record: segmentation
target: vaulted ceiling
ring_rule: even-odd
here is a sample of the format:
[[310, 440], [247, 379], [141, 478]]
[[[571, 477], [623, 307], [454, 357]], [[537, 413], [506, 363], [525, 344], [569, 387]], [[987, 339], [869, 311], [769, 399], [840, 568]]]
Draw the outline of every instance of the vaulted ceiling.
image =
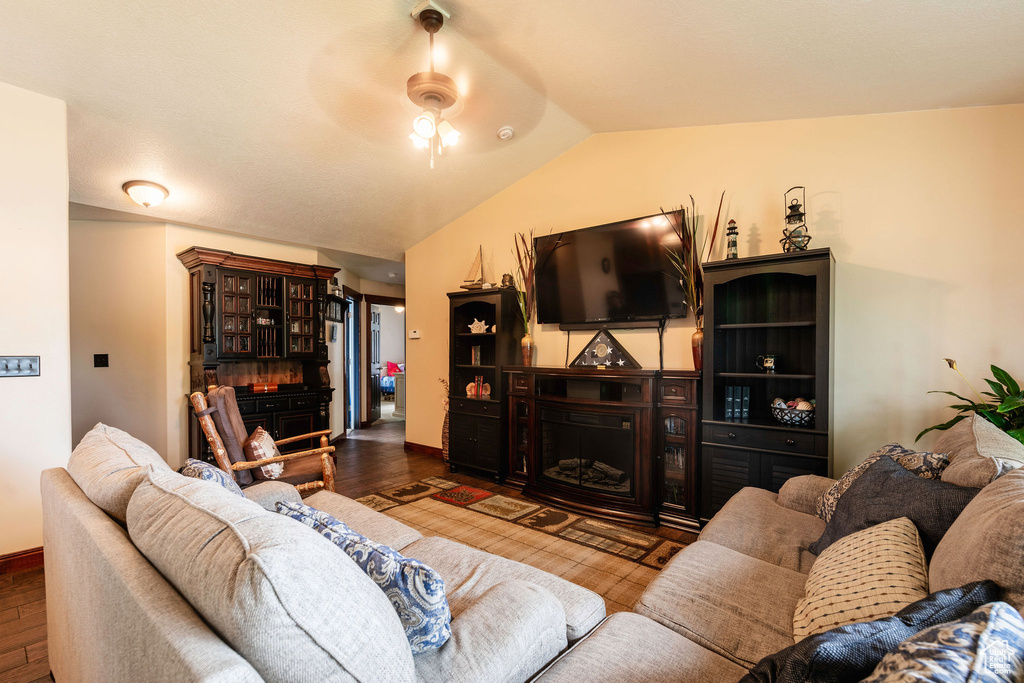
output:
[[[130, 178], [157, 181], [172, 191], [168, 201], [148, 213], [155, 218], [397, 260], [405, 249], [595, 132], [1024, 102], [1024, 3], [1019, 0], [772, 0], [671, 0], [560, 2], [548, 0], [437, 0], [452, 15], [437, 37], [438, 69], [455, 78], [465, 97], [465, 109], [453, 122], [464, 136], [433, 171], [407, 138], [415, 110], [405, 96], [405, 79], [427, 66], [427, 36], [410, 15], [410, 0], [252, 2], [248, 0], [135, 0], [0, 2], [0, 81], [66, 100], [69, 114], [70, 191], [72, 202], [116, 211], [138, 211], [119, 187]], [[504, 143], [495, 134], [504, 124], [515, 127], [516, 137]]]

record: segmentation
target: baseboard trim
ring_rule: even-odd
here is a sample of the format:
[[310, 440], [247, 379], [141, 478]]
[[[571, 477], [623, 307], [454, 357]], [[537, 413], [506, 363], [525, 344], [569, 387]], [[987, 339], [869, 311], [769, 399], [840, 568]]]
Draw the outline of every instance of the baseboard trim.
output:
[[43, 547], [38, 547], [22, 551], [3, 555], [0, 555], [0, 575], [11, 573], [43, 566]]
[[404, 449], [407, 451], [417, 452], [433, 456], [439, 458], [443, 458], [443, 452], [441, 448], [424, 445], [422, 444], [405, 441], [404, 444]]

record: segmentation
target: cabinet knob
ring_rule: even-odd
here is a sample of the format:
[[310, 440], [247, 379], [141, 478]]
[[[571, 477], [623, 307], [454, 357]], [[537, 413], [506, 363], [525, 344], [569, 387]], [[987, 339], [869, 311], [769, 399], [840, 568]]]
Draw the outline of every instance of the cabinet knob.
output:
[[791, 439], [787, 439], [785, 443], [789, 446], [794, 446], [795, 444], [795, 440]]
[[729, 433], [728, 434], [728, 438], [732, 439], [736, 439], [737, 438], [735, 433], [731, 432]]

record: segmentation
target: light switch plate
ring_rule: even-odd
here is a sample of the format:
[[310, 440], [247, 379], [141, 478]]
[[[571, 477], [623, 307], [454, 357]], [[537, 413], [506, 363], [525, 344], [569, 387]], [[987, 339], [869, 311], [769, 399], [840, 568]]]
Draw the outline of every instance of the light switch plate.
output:
[[421, 335], [419, 330], [409, 330], [409, 331], [408, 335], [409, 339], [420, 339]]
[[40, 372], [40, 356], [25, 357], [15, 356], [0, 357], [0, 377], [4, 377], [19, 376], [23, 377], [32, 376], [39, 376]]

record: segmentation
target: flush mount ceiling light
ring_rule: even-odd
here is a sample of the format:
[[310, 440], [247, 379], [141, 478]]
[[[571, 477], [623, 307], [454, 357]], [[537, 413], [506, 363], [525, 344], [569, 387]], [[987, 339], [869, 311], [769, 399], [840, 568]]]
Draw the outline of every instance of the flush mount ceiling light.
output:
[[148, 181], [134, 180], [123, 183], [122, 189], [134, 202], [147, 208], [151, 208], [160, 204], [169, 194], [168, 190], [161, 185]]
[[[422, 27], [429, 34], [430, 46], [430, 71], [417, 73], [407, 80], [407, 95], [415, 105], [422, 108], [422, 112], [413, 120], [413, 131], [409, 136], [416, 148], [429, 150], [430, 168], [434, 169], [436, 156], [440, 156], [445, 148], [457, 144], [461, 134], [444, 117], [444, 111], [462, 103], [457, 87], [453, 79], [434, 70], [433, 46], [435, 33], [443, 26], [444, 18], [449, 15], [432, 1], [419, 4], [412, 14], [417, 17]], [[454, 114], [456, 110], [452, 109], [449, 115]]]

